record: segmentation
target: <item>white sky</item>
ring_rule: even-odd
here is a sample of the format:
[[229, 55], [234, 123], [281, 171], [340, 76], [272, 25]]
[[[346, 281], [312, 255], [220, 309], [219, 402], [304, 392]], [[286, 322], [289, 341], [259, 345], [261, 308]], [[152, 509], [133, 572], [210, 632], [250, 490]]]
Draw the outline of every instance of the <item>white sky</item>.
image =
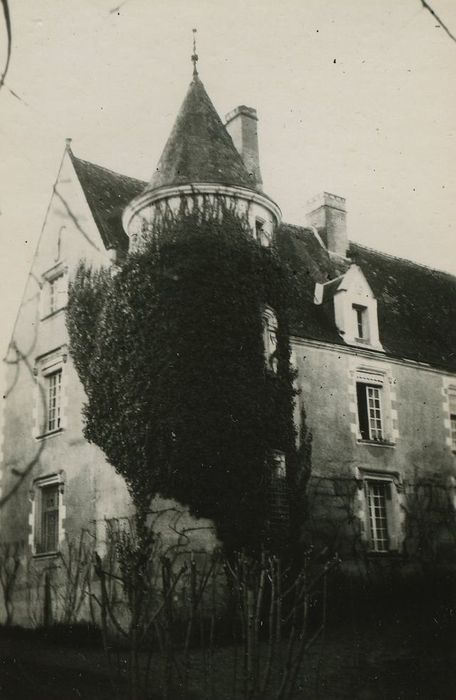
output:
[[[199, 74], [221, 116], [241, 103], [257, 108], [260, 119], [260, 152], [265, 191], [277, 200], [288, 222], [303, 223], [307, 199], [324, 189], [348, 198], [349, 237], [364, 244], [455, 273], [456, 181], [456, 47], [418, 0], [127, 0], [114, 12], [121, 0], [24, 0], [12, 3], [13, 53], [7, 83], [22, 99], [0, 90], [0, 352], [4, 355], [67, 135], [72, 137], [74, 154], [124, 173], [146, 179], [150, 178], [191, 78], [191, 28], [198, 27]], [[452, 0], [431, 0], [434, 8], [456, 33], [456, 3]], [[0, 32], [0, 60], [5, 46], [4, 31]]]

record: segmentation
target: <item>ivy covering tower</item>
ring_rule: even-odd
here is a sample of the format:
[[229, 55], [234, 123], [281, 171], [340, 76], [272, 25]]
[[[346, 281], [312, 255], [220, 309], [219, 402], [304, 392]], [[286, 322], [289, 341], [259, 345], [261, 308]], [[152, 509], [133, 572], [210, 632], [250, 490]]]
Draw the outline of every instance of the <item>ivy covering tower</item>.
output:
[[[265, 542], [272, 546], [276, 533], [289, 523], [288, 494], [295, 470], [294, 394], [287, 320], [289, 275], [274, 248], [274, 235], [281, 216], [278, 206], [262, 192], [258, 162], [249, 172], [197, 75], [196, 64], [192, 81], [151, 183], [125, 210], [123, 222], [131, 243], [125, 262], [115, 275], [81, 266], [71, 289], [67, 318], [72, 354], [87, 395], [85, 436], [100, 447], [117, 471], [124, 477], [139, 512], [146, 512], [154, 495], [174, 498], [194, 515], [211, 519], [225, 548], [257, 549]], [[249, 138], [256, 140], [252, 111], [246, 108], [236, 117], [247, 122]]]

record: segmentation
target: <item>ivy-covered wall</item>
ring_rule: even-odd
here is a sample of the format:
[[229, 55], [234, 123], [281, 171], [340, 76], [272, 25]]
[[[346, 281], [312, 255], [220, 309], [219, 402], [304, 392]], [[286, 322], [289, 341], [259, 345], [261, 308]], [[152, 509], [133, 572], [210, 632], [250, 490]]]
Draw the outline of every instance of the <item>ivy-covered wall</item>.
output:
[[[287, 320], [289, 274], [273, 248], [264, 248], [253, 239], [247, 218], [237, 215], [236, 208], [221, 201], [191, 206], [183, 199], [181, 208], [157, 219], [117, 273], [93, 272], [82, 263], [70, 292], [67, 320], [72, 355], [88, 399], [84, 409], [86, 438], [100, 446], [113, 466], [124, 477], [138, 509], [146, 510], [152, 496], [159, 494], [189, 507], [192, 515], [213, 519], [220, 540], [228, 550], [241, 547], [253, 551], [272, 538], [268, 511], [271, 453], [278, 450], [286, 454], [291, 491], [297, 475], [293, 413], [294, 394]], [[264, 307], [273, 308], [278, 324], [274, 364], [266, 361], [264, 347]]]

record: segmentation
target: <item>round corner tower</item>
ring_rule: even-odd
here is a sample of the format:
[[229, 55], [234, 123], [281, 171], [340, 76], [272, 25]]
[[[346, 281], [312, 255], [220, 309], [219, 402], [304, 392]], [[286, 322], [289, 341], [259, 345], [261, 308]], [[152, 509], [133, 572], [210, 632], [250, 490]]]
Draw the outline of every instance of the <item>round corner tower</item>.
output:
[[259, 167], [256, 111], [251, 108], [239, 107], [228, 114], [226, 126], [222, 123], [195, 69], [192, 80], [152, 179], [143, 192], [129, 203], [123, 214], [123, 226], [130, 240], [130, 248], [134, 248], [139, 237], [149, 230], [158, 212], [166, 210], [177, 211], [184, 198], [190, 203], [196, 199], [213, 198], [222, 198], [228, 203], [235, 206], [239, 214], [247, 215], [253, 235], [263, 245], [270, 246], [275, 229], [281, 223], [281, 212], [277, 204], [262, 192]]

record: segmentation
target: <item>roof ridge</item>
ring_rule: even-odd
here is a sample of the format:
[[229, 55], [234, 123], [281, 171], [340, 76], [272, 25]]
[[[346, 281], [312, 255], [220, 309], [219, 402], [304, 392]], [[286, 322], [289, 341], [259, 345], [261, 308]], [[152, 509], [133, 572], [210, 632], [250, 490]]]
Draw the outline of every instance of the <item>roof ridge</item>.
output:
[[284, 221], [282, 221], [281, 226], [288, 226], [295, 229], [305, 230], [311, 232], [312, 234], [312, 227], [308, 226], [303, 226], [296, 224], [291, 223]]
[[93, 166], [115, 176], [125, 178], [136, 182], [142, 184], [146, 185], [147, 181], [141, 179], [133, 176], [124, 174], [101, 165], [92, 161], [87, 160], [79, 157], [75, 155], [71, 149], [69, 149], [69, 153], [72, 160], [91, 166]]
[[456, 280], [456, 275], [450, 272], [438, 268], [432, 267], [423, 263], [411, 260], [411, 259], [385, 252], [364, 244], [349, 240], [349, 244], [365, 250], [387, 258], [405, 263], [415, 267], [422, 268], [431, 272], [435, 272], [446, 276]]
[[[449, 277], [451, 279], [456, 280], [456, 274], [419, 262], [383, 251], [377, 249], [355, 241], [349, 240], [349, 246], [354, 246], [392, 260], [396, 260], [418, 268], [421, 268], [425, 270]], [[286, 226], [303, 231], [313, 232], [312, 227], [295, 224], [283, 221], [281, 225]]]

